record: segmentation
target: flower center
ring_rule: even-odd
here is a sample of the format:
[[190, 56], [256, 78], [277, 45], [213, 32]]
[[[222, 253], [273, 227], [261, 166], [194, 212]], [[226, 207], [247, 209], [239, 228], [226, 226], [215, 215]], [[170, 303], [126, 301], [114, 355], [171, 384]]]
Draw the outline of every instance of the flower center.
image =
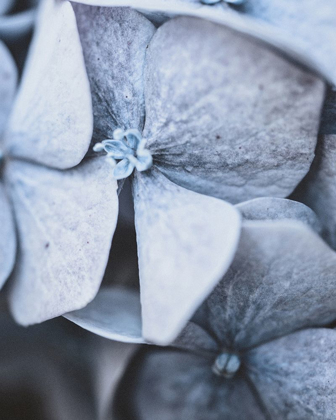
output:
[[216, 358], [212, 367], [212, 370], [216, 375], [225, 377], [226, 378], [232, 378], [236, 373], [240, 369], [241, 361], [238, 355], [231, 353], [227, 352], [223, 352]]
[[234, 5], [240, 5], [244, 3], [246, 1], [244, 0], [200, 0], [201, 3], [207, 5], [212, 5], [217, 4], [223, 1], [223, 2]]
[[123, 129], [116, 129], [113, 133], [113, 138], [104, 140], [100, 143], [98, 143], [92, 148], [96, 152], [106, 151], [108, 161], [113, 165], [114, 169], [113, 174], [115, 179], [118, 180], [126, 178], [131, 175], [134, 169], [136, 169], [141, 172], [149, 169], [152, 165], [152, 157], [149, 151], [145, 148], [146, 140], [141, 135], [139, 131], [135, 129], [121, 130]]

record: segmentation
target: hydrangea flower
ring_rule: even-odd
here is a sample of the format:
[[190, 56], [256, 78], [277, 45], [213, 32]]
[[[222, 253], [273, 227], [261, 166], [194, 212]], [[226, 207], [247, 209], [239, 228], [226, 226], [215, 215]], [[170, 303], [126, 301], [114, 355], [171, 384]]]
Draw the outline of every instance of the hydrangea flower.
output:
[[120, 419], [150, 420], [187, 419], [201, 420], [234, 419], [289, 419], [298, 420], [333, 419], [336, 407], [335, 384], [336, 363], [335, 356], [336, 332], [324, 327], [336, 319], [336, 296], [335, 279], [336, 255], [313, 230], [319, 225], [311, 211], [302, 204], [280, 199], [257, 199], [239, 206], [245, 218], [237, 254], [229, 271], [211, 294], [200, 307], [172, 347], [162, 348], [152, 346], [146, 347], [135, 357], [120, 385], [117, 410]]
[[[101, 161], [91, 161], [72, 171], [83, 158], [89, 146], [92, 133], [92, 116], [90, 92], [73, 13], [70, 4], [59, 3], [55, 15], [48, 13], [54, 11], [50, 4], [44, 5], [47, 9], [39, 26], [42, 31], [48, 30], [48, 38], [36, 38], [17, 98], [13, 106], [16, 87], [16, 68], [7, 50], [1, 43], [0, 78], [1, 103], [0, 108], [1, 157], [0, 214], [2, 229], [0, 240], [0, 285], [2, 286], [13, 269], [16, 259], [9, 295], [10, 306], [15, 319], [24, 324], [46, 320], [45, 307], [49, 317], [58, 316], [60, 309], [57, 304], [63, 305], [61, 311], [73, 310], [83, 298], [82, 290], [89, 284], [93, 295], [91, 279], [101, 279], [105, 268], [106, 256], [100, 254], [99, 247], [109, 247], [111, 243], [104, 243], [101, 233], [114, 228], [115, 216], [109, 217], [112, 205], [105, 193], [105, 184], [110, 178], [110, 168]], [[89, 175], [91, 171], [102, 174], [101, 182]], [[107, 228], [98, 217], [98, 213], [107, 223]], [[61, 80], [64, 72], [70, 79]], [[87, 195], [92, 196], [89, 204], [86, 199]], [[16, 247], [16, 230], [19, 240]], [[103, 201], [98, 210], [98, 201]], [[113, 191], [113, 182], [110, 187]]]
[[166, 343], [172, 340], [199, 304], [227, 270], [234, 255], [240, 231], [238, 210], [224, 200], [235, 202], [266, 195], [282, 197], [288, 195], [307, 172], [313, 159], [321, 105], [324, 93], [324, 83], [318, 78], [235, 31], [208, 21], [187, 17], [171, 19], [158, 29], [144, 16], [133, 10], [75, 5], [76, 19], [70, 2], [45, 2], [27, 69], [5, 136], [6, 151], [12, 158], [6, 166], [5, 177], [16, 214], [20, 245], [10, 296], [11, 307], [16, 320], [24, 324], [35, 323], [86, 306], [96, 295], [105, 269], [118, 212], [116, 169], [122, 167], [120, 178], [130, 173], [133, 186], [139, 260], [144, 339]]
[[[255, 43], [224, 27], [205, 21], [185, 17], [170, 20], [156, 30], [151, 22], [138, 13], [129, 9], [100, 8], [74, 4], [77, 22], [92, 93], [94, 118], [93, 151], [107, 156], [107, 160], [115, 166], [112, 170], [116, 179], [132, 176], [138, 246], [144, 335], [146, 339], [170, 341], [177, 329], [218, 280], [217, 275], [211, 275], [209, 269], [214, 250], [207, 238], [206, 251], [199, 248], [205, 244], [205, 236], [199, 242], [199, 231], [204, 236], [213, 221], [219, 233], [218, 217], [210, 211], [211, 198], [192, 194], [192, 191], [234, 202], [262, 195], [287, 196], [308, 170], [313, 155], [324, 88], [319, 80]], [[189, 221], [196, 227], [195, 214], [203, 220], [204, 226], [190, 230]], [[222, 247], [215, 259], [220, 262], [226, 254]], [[255, 64], [257, 55], [262, 63], [262, 71]], [[189, 244], [181, 249], [181, 240]], [[159, 319], [160, 309], [165, 319]], [[189, 278], [193, 282], [186, 288]], [[222, 275], [226, 268], [218, 271]]]
[[[119, 365], [126, 364], [131, 354], [136, 349], [126, 348], [121, 344], [112, 342], [71, 327], [70, 323], [60, 319], [51, 321], [41, 325], [25, 328], [17, 326], [9, 316], [1, 298], [0, 307], [0, 332], [2, 340], [0, 353], [1, 357], [0, 366], [1, 383], [0, 398], [0, 415], [2, 419], [49, 420], [69, 420], [78, 417], [84, 420], [101, 419], [106, 418], [100, 415], [108, 411], [109, 400], [105, 395], [110, 393], [113, 385], [113, 377], [118, 379], [118, 369], [114, 368]], [[106, 380], [103, 371], [110, 372], [110, 379]]]

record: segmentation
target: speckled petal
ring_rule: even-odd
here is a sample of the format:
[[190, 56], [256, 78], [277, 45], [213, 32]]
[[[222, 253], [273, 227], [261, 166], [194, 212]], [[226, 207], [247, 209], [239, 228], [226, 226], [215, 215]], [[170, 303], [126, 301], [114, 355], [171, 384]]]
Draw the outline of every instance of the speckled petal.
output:
[[41, 322], [45, 320], [85, 306], [93, 299], [97, 292], [104, 274], [118, 213], [117, 184], [113, 177], [111, 168], [104, 158], [96, 158], [88, 161], [74, 169], [61, 171], [21, 162], [13, 161], [7, 166], [6, 179], [16, 213], [20, 243], [18, 263], [14, 275], [14, 281], [10, 295], [11, 309], [16, 320], [23, 325]]
[[9, 51], [5, 45], [0, 41], [0, 106], [0, 142], [3, 143], [1, 138], [7, 122], [7, 119], [11, 110], [13, 104], [17, 81], [17, 71], [16, 66], [12, 57]]
[[235, 203], [260, 196], [286, 197], [291, 192], [308, 171], [314, 156], [321, 106], [324, 95], [324, 85], [322, 81], [260, 45], [229, 29], [204, 20], [182, 17], [171, 20], [160, 27], [152, 39], [147, 52], [145, 99], [146, 103], [146, 124], [144, 134], [155, 163], [168, 178], [180, 185], [192, 190], [224, 199]]
[[140, 302], [140, 298], [137, 292], [123, 288], [117, 287], [102, 287], [93, 301], [83, 309], [66, 314], [65, 317], [83, 328], [108, 339], [125, 342], [134, 343], [141, 343], [145, 341], [142, 338], [141, 311]]
[[94, 116], [94, 142], [107, 138], [112, 138], [113, 132], [116, 128], [129, 129], [142, 129], [144, 122], [144, 99], [143, 74], [146, 48], [155, 31], [154, 27], [146, 18], [135, 11], [124, 8], [104, 8], [73, 4], [76, 16], [92, 93]]
[[7, 279], [13, 268], [15, 260], [16, 252], [16, 234], [13, 216], [12, 213], [12, 209], [8, 201], [8, 199], [2, 184], [1, 182], [0, 187], [0, 224], [1, 228], [0, 243], [0, 289]]
[[236, 207], [241, 213], [245, 220], [269, 220], [290, 219], [299, 220], [308, 225], [318, 233], [321, 233], [322, 229], [321, 223], [316, 214], [310, 208], [303, 204], [303, 203], [287, 199], [283, 199], [270, 197], [264, 197], [251, 200], [240, 203]]
[[277, 221], [244, 221], [239, 247], [230, 269], [221, 282], [200, 309], [203, 316], [203, 327], [210, 329], [225, 346], [242, 350], [302, 328], [327, 324], [336, 319], [336, 255], [322, 240], [319, 236], [302, 223], [291, 220], [279, 220]]
[[240, 219], [238, 211], [231, 205], [220, 200], [198, 194], [180, 187], [170, 181], [156, 169], [146, 172], [136, 173], [134, 186], [135, 218], [137, 236], [144, 338], [150, 341], [161, 344], [168, 344], [177, 336], [197, 307], [210, 292], [228, 268], [235, 253], [240, 231]]
[[336, 410], [336, 331], [329, 329], [307, 329], [268, 343], [250, 352], [247, 357], [247, 362], [250, 367], [250, 375], [270, 413], [270, 418], [274, 419], [307, 420], [334, 420]]
[[241, 376], [228, 380], [215, 375], [210, 368], [213, 362], [211, 355], [207, 358], [192, 353], [168, 350], [153, 349], [142, 353], [135, 359], [129, 371], [129, 376], [125, 376], [124, 385], [121, 389], [123, 395], [131, 390], [130, 397], [127, 401], [129, 418], [141, 420], [212, 420], [227, 419], [234, 420], [251, 419], [266, 420], [262, 411], [245, 379]]
[[61, 169], [73, 167], [79, 163], [87, 152], [92, 135], [93, 120], [92, 113], [90, 89], [73, 11], [71, 5], [68, 1], [61, 1], [45, 0], [37, 26], [37, 31], [30, 51], [28, 61], [14, 109], [10, 121], [6, 137], [8, 152], [14, 156], [34, 161]]

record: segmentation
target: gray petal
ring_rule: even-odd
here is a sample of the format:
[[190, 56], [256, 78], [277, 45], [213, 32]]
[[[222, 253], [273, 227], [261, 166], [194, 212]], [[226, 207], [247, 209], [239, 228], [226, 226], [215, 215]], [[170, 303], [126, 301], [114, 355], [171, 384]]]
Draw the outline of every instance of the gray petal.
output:
[[259, 198], [251, 200], [238, 204], [236, 207], [241, 213], [245, 220], [267, 220], [290, 219], [299, 220], [308, 225], [314, 230], [319, 233], [321, 232], [322, 228], [321, 224], [315, 213], [307, 206], [299, 202], [292, 200], [268, 197], [263, 198]]
[[141, 343], [145, 341], [142, 338], [141, 311], [140, 298], [137, 292], [118, 287], [102, 287], [93, 301], [84, 308], [77, 311], [66, 314], [65, 317], [85, 329], [103, 337], [113, 340], [132, 343]]
[[207, 332], [203, 328], [193, 321], [189, 321], [188, 323], [181, 333], [173, 343], [174, 347], [179, 347], [183, 349], [187, 349], [192, 351], [203, 352], [203, 351], [214, 352], [220, 351], [220, 346], [218, 342]]
[[142, 129], [144, 122], [144, 103], [143, 72], [146, 48], [155, 30], [154, 26], [145, 18], [137, 12], [129, 9], [121, 8], [108, 8], [92, 7], [81, 5], [74, 5], [81, 40], [92, 93], [94, 116], [94, 141], [100, 141], [105, 138], [112, 138], [113, 132], [116, 128], [129, 129], [129, 128]]
[[203, 315], [203, 327], [210, 329], [225, 346], [239, 350], [246, 349], [272, 339], [305, 327], [324, 325], [336, 319], [336, 255], [317, 235], [302, 223], [289, 220], [281, 221], [254, 221], [244, 222], [239, 246], [234, 260], [228, 272], [200, 310]]
[[144, 137], [148, 138], [147, 147], [152, 153], [155, 162], [165, 175], [178, 184], [192, 190], [228, 200], [235, 203], [260, 196], [287, 196], [308, 171], [314, 156], [321, 106], [324, 94], [324, 85], [320, 80], [254, 42], [233, 31], [209, 22], [192, 18], [177, 18], [169, 21], [159, 28], [149, 46], [147, 53], [147, 61], [145, 95], [146, 101], [146, 123]]
[[241, 11], [247, 15], [254, 18], [267, 25], [265, 29], [268, 27], [278, 32], [273, 35], [278, 37], [280, 41], [282, 36], [289, 46], [299, 49], [308, 57], [317, 62], [321, 70], [330, 77], [332, 82], [336, 84], [336, 57], [334, 51], [334, 46], [336, 42], [336, 14], [335, 3], [331, 0], [326, 0], [322, 2], [319, 0], [300, 0], [296, 1], [286, 0], [276, 0], [271, 2], [266, 0], [254, 0], [252, 1], [247, 1]]
[[17, 71], [16, 66], [12, 57], [9, 51], [5, 45], [0, 40], [0, 99], [1, 97], [0, 106], [0, 138], [3, 133], [14, 99], [17, 81]]
[[51, 0], [46, 0], [38, 22], [36, 34], [31, 49], [18, 96], [9, 124], [6, 140], [9, 153], [14, 156], [39, 162], [59, 169], [69, 168], [78, 164], [82, 159], [87, 151], [91, 140], [93, 124], [90, 89], [88, 81], [74, 14], [69, 2], [55, 2]]
[[133, 418], [141, 420], [217, 420], [228, 419], [232, 420], [253, 419], [261, 420], [265, 419], [247, 383], [241, 376], [229, 380], [216, 376], [212, 371], [211, 367], [213, 360], [202, 357], [188, 352], [172, 351], [149, 350], [143, 354], [141, 358], [134, 362], [135, 369], [131, 371], [132, 377], [128, 378], [130, 383], [134, 384], [134, 393], [130, 395], [130, 404], [136, 414]]
[[170, 181], [156, 169], [146, 172], [136, 173], [134, 189], [135, 215], [138, 249], [143, 323], [143, 333], [146, 340], [161, 344], [167, 344], [175, 338], [197, 307], [211, 291], [228, 268], [235, 253], [240, 231], [240, 218], [237, 210], [228, 203], [198, 194], [180, 187]]
[[13, 268], [15, 260], [16, 254], [16, 235], [14, 221], [12, 213], [12, 209], [9, 204], [5, 191], [1, 183], [0, 186], [0, 224], [1, 228], [0, 241], [0, 290], [3, 285], [7, 279]]
[[11, 308], [16, 321], [25, 325], [39, 322], [83, 307], [93, 299], [99, 288], [107, 262], [118, 213], [117, 184], [113, 177], [110, 165], [101, 157], [86, 162], [74, 169], [66, 171], [54, 170], [31, 164], [16, 161], [12, 161], [7, 167], [6, 179], [16, 213], [20, 243], [20, 253], [10, 297]]
[[304, 202], [316, 212], [323, 224], [325, 237], [329, 244], [335, 249], [336, 247], [336, 169], [335, 165], [336, 159], [336, 91], [331, 91], [328, 98], [322, 120], [321, 127], [321, 133], [316, 151], [316, 157], [310, 171], [302, 184], [295, 193], [294, 198]]
[[290, 335], [264, 345], [252, 351], [248, 356], [247, 361], [250, 366], [250, 375], [271, 415], [271, 419], [302, 420], [334, 420], [336, 410], [336, 355], [335, 351], [336, 341], [336, 332], [329, 329], [308, 329]]

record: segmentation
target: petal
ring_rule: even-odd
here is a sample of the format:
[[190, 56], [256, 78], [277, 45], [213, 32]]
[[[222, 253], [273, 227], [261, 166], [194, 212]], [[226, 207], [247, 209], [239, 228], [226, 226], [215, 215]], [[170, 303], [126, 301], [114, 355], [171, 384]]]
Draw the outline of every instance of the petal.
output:
[[335, 419], [336, 403], [336, 357], [335, 353], [336, 339], [336, 332], [329, 329], [307, 329], [268, 343], [250, 352], [247, 358], [247, 362], [250, 366], [250, 375], [254, 382], [268, 409], [272, 419], [289, 419], [293, 420], [312, 419], [331, 420]]
[[129, 129], [142, 129], [144, 122], [144, 107], [143, 72], [146, 48], [155, 30], [154, 26], [145, 18], [137, 12], [129, 9], [121, 8], [100, 8], [74, 4], [79, 33], [83, 47], [84, 55], [92, 92], [94, 117], [94, 141], [100, 141], [104, 138], [112, 137], [114, 130], [118, 128]]
[[16, 66], [12, 57], [9, 51], [5, 45], [0, 40], [0, 99], [1, 97], [0, 106], [0, 136], [1, 136], [6, 125], [9, 114], [11, 110], [14, 99], [17, 81], [17, 71]]
[[16, 320], [21, 324], [26, 325], [43, 321], [83, 307], [93, 299], [97, 292], [104, 274], [118, 213], [117, 184], [113, 177], [111, 169], [104, 158], [96, 158], [88, 161], [74, 169], [66, 171], [54, 170], [32, 164], [15, 161], [10, 162], [7, 168], [6, 178], [16, 214], [20, 243], [20, 252], [10, 296], [11, 309]]
[[116, 164], [116, 165], [113, 172], [114, 178], [117, 180], [124, 179], [131, 175], [134, 169], [134, 165], [131, 161], [126, 158]]
[[308, 0], [300, 0], [294, 2], [290, 0], [278, 0], [270, 2], [266, 0], [259, 0], [251, 2], [249, 0], [244, 6], [243, 13], [250, 17], [255, 18], [259, 24], [263, 23], [265, 26], [265, 30], [274, 30], [274, 37], [278, 38], [278, 42], [287, 43], [289, 52], [294, 47], [306, 55], [308, 59], [315, 61], [320, 71], [324, 72], [330, 78], [333, 83], [336, 83], [336, 58], [334, 52], [333, 46], [336, 42], [336, 10], [332, 1]]
[[244, 378], [240, 377], [228, 380], [215, 375], [211, 370], [212, 360], [188, 352], [154, 349], [145, 351], [136, 356], [129, 370], [121, 384], [120, 395], [130, 395], [126, 403], [129, 415], [127, 418], [136, 418], [140, 420], [205, 420], [228, 419], [232, 420], [251, 419], [266, 420], [252, 392]]
[[6, 281], [12, 270], [14, 265], [16, 254], [16, 237], [15, 226], [12, 213], [12, 209], [9, 204], [7, 197], [2, 184], [0, 184], [0, 224], [1, 228], [0, 243], [0, 289]]
[[267, 220], [290, 219], [299, 220], [308, 225], [319, 234], [322, 229], [320, 221], [314, 212], [307, 206], [299, 202], [292, 200], [268, 197], [263, 198], [259, 198], [251, 200], [238, 204], [236, 207], [241, 213], [245, 220]]
[[140, 299], [138, 293], [124, 288], [112, 287], [102, 287], [92, 302], [84, 308], [77, 311], [66, 314], [65, 317], [71, 321], [85, 329], [103, 337], [113, 340], [132, 343], [141, 343], [145, 341], [142, 338], [141, 314]]
[[7, 146], [11, 155], [22, 158], [39, 162], [60, 169], [69, 168], [78, 164], [86, 153], [89, 146], [92, 134], [92, 113], [90, 89], [73, 11], [68, 1], [57, 2], [46, 0], [37, 25], [37, 31], [31, 49], [18, 96], [9, 124], [8, 131], [6, 135]]
[[336, 267], [336, 255], [322, 240], [319, 236], [302, 223], [289, 220], [255, 221], [244, 222], [239, 247], [230, 269], [221, 282], [201, 308], [203, 315], [203, 326], [211, 330], [226, 347], [243, 350], [299, 329], [326, 324], [336, 319], [336, 279], [334, 274]]
[[240, 231], [240, 218], [236, 209], [228, 203], [189, 191], [172, 183], [156, 169], [146, 172], [136, 173], [134, 187], [135, 215], [138, 249], [143, 325], [143, 333], [146, 340], [165, 345], [175, 339], [194, 311], [216, 284], [228, 268], [235, 253]]
[[144, 135], [155, 162], [167, 177], [178, 184], [192, 190], [228, 200], [235, 203], [260, 196], [287, 196], [308, 171], [314, 156], [321, 106], [324, 94], [324, 84], [317, 78], [258, 44], [229, 29], [203, 20], [181, 17], [169, 21], [158, 29], [149, 46], [147, 56], [145, 96], [146, 100], [146, 124]]
[[336, 247], [336, 170], [335, 166], [336, 156], [336, 92], [331, 90], [327, 100], [321, 124], [321, 133], [316, 151], [316, 157], [310, 171], [305, 179], [293, 196], [294, 198], [304, 202], [315, 211], [323, 224], [324, 230], [324, 235], [329, 244], [335, 249]]

